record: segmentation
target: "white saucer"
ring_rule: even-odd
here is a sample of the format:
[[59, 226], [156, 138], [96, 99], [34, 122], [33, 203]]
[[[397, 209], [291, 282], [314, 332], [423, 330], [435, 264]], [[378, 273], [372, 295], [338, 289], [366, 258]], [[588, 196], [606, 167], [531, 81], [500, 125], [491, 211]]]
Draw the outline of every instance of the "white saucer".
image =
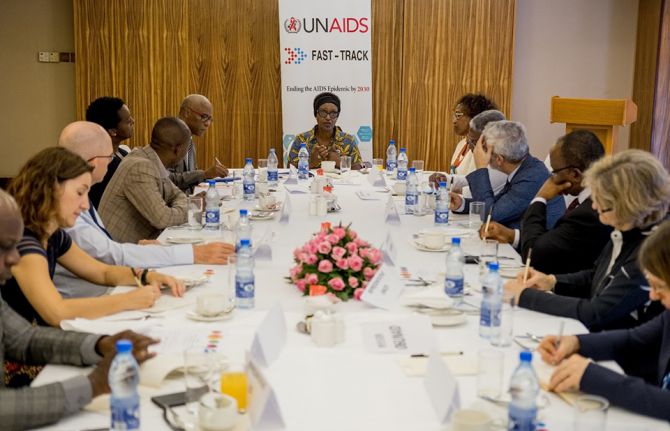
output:
[[185, 277], [175, 277], [179, 280], [183, 282], [185, 287], [188, 289], [199, 286], [206, 283], [209, 279], [210, 277], [206, 275], [202, 275], [204, 276], [191, 278]]
[[190, 319], [195, 321], [206, 322], [213, 322], [227, 320], [233, 317], [233, 310], [214, 316], [208, 317], [199, 315], [195, 311], [191, 310], [186, 313], [186, 317]]
[[452, 313], [448, 312], [431, 315], [430, 318], [432, 325], [438, 327], [445, 327], [461, 325], [467, 321], [467, 319], [464, 313], [459, 311], [455, 311]]
[[499, 268], [499, 273], [501, 277], [511, 279], [515, 279], [517, 275], [520, 271], [523, 271], [523, 267], [515, 267], [511, 268]]
[[203, 238], [193, 237], [167, 237], [166, 240], [168, 243], [175, 244], [197, 244], [203, 242]]
[[438, 249], [429, 248], [424, 245], [418, 241], [414, 239], [409, 239], [410, 244], [414, 246], [416, 248], [421, 251], [430, 252], [444, 252], [449, 250], [451, 245], [446, 243], [445, 244], [442, 248]]
[[252, 220], [268, 220], [273, 218], [275, 213], [274, 212], [260, 211], [254, 210], [250, 213], [249, 218]]

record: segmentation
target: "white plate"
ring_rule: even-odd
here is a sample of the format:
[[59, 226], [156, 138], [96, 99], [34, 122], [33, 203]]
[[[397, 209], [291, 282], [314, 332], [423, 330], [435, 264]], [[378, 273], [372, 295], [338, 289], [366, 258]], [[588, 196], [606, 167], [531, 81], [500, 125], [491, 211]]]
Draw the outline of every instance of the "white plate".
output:
[[182, 277], [177, 277], [178, 280], [182, 281], [187, 289], [188, 289], [199, 286], [206, 283], [209, 279], [211, 277], [204, 275], [203, 276], [194, 278]]
[[421, 251], [430, 252], [444, 252], [449, 250], [451, 245], [445, 243], [445, 244], [442, 248], [438, 249], [429, 248], [424, 245], [418, 241], [414, 239], [410, 239], [409, 241], [411, 245], [412, 245], [416, 248]]
[[195, 311], [191, 310], [186, 313], [186, 317], [190, 319], [195, 321], [206, 322], [213, 322], [227, 320], [233, 317], [233, 311], [232, 311], [209, 317], [199, 315]]
[[464, 313], [460, 312], [456, 312], [452, 313], [442, 313], [429, 316], [433, 326], [440, 327], [456, 326], [466, 323], [467, 319]]
[[513, 268], [499, 268], [499, 273], [501, 277], [505, 278], [514, 279], [520, 271], [523, 271], [523, 267], [515, 267]]
[[453, 226], [444, 226], [446, 227], [424, 229], [418, 232], [420, 236], [421, 233], [442, 233], [445, 237], [449, 238], [454, 237], [468, 237], [473, 234], [474, 230], [466, 228]]
[[203, 238], [193, 237], [167, 237], [166, 240], [168, 243], [175, 244], [197, 244], [203, 242]]
[[273, 218], [275, 213], [274, 212], [258, 211], [255, 210], [250, 213], [249, 218], [252, 220], [268, 220]]

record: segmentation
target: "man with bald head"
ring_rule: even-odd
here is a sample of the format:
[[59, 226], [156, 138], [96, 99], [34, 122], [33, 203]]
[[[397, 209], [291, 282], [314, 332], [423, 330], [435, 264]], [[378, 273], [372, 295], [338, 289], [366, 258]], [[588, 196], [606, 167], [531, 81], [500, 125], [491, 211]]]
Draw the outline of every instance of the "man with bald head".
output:
[[[134, 354], [139, 363], [153, 356], [146, 351], [148, 346], [158, 341], [128, 331], [112, 336], [102, 336], [31, 325], [0, 298], [0, 362], [7, 360], [40, 365], [48, 363], [84, 366], [98, 364], [88, 376], [80, 375], [63, 381], [32, 388], [9, 389], [5, 387], [3, 371], [0, 367], [0, 421], [3, 430], [15, 430], [33, 428], [55, 422], [67, 415], [77, 412], [98, 395], [109, 392], [107, 378], [111, 361], [115, 353], [115, 341], [125, 337], [133, 341]], [[12, 277], [11, 267], [17, 264], [20, 258], [17, 246], [23, 235], [23, 225], [20, 212], [14, 199], [4, 191], [0, 189], [0, 286]]]
[[183, 121], [174, 117], [163, 117], [157, 121], [153, 128], [149, 145], [135, 150], [125, 157], [105, 190], [99, 209], [100, 214], [111, 236], [117, 241], [136, 243], [143, 239], [155, 239], [163, 229], [187, 222], [187, 197], [169, 178], [168, 168], [175, 166], [186, 154], [191, 138], [190, 130]]
[[[141, 245], [133, 243], [121, 243], [114, 241], [104, 225], [95, 208], [91, 205], [88, 210], [81, 213], [73, 227], [66, 230], [78, 246], [91, 256], [107, 264], [136, 267], [159, 267], [173, 265], [200, 264], [226, 264], [229, 256], [234, 250], [233, 245], [217, 242], [201, 245], [181, 245], [165, 246], [153, 244]], [[109, 156], [103, 156], [110, 153], [112, 146], [112, 141], [106, 131], [99, 124], [83, 121], [79, 121], [70, 124], [63, 129], [59, 139], [59, 145], [79, 155], [95, 168], [92, 173], [92, 184], [98, 183], [105, 175]], [[54, 276], [54, 283], [64, 298], [100, 296], [107, 292], [108, 287], [96, 285], [79, 278], [58, 264]]]
[[[228, 170], [223, 166], [217, 163], [206, 170], [201, 170], [197, 169], [195, 149], [195, 145], [192, 140], [189, 144], [187, 155], [176, 165], [170, 169], [170, 179], [181, 189], [190, 193], [194, 186], [208, 178], [220, 177], [224, 177], [228, 175]], [[193, 136], [202, 137], [212, 123], [213, 119], [212, 114], [213, 110], [211, 102], [204, 96], [199, 94], [191, 94], [182, 101], [179, 112], [178, 117], [184, 121], [190, 130]]]

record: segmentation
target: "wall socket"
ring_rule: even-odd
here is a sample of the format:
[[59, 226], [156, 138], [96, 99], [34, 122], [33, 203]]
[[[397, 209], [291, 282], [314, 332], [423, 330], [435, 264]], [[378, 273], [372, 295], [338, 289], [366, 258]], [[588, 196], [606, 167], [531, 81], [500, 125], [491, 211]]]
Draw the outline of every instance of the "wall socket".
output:
[[69, 52], [38, 52], [38, 62], [47, 63], [74, 62], [75, 57], [75, 53]]

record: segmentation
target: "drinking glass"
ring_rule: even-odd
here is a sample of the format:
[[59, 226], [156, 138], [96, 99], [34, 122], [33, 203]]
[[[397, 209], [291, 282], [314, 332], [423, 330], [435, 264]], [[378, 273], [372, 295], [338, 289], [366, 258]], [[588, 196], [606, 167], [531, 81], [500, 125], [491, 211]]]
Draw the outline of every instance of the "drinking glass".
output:
[[504, 355], [503, 351], [486, 349], [478, 352], [477, 395], [490, 397], [496, 399], [502, 395], [503, 381]]
[[609, 402], [605, 398], [593, 395], [583, 395], [578, 397], [574, 405], [574, 431], [604, 430], [606, 426], [607, 411], [609, 407]]
[[372, 162], [374, 168], [381, 172], [384, 170], [384, 159], [380, 158], [374, 158]]
[[247, 376], [244, 370], [241, 366], [236, 366], [223, 372], [220, 379], [220, 389], [221, 393], [226, 394], [236, 399], [238, 404], [238, 412], [243, 413], [246, 411], [248, 402], [248, 381]]
[[423, 172], [424, 168], [424, 160], [413, 160], [412, 163], [412, 167], [414, 167], [417, 174], [419, 174]]
[[268, 159], [258, 159], [258, 181], [261, 182], [267, 182], [267, 167]]
[[483, 276], [488, 272], [488, 263], [494, 262], [498, 262], [498, 241], [490, 239], [486, 239], [481, 241], [481, 250], [479, 259], [480, 265], [480, 275]]
[[199, 399], [208, 389], [209, 370], [207, 354], [202, 350], [188, 350], [184, 352], [184, 368], [186, 407], [188, 413], [196, 423]]
[[485, 203], [483, 202], [475, 201], [470, 203], [469, 210], [469, 228], [478, 230], [485, 220]]
[[352, 159], [351, 156], [348, 156], [344, 155], [346, 156], [341, 156], [340, 161], [340, 170], [342, 174], [344, 174], [351, 170]]
[[188, 212], [188, 221], [189, 229], [197, 230], [202, 228], [203, 199], [202, 196], [192, 196], [188, 198], [187, 204]]

